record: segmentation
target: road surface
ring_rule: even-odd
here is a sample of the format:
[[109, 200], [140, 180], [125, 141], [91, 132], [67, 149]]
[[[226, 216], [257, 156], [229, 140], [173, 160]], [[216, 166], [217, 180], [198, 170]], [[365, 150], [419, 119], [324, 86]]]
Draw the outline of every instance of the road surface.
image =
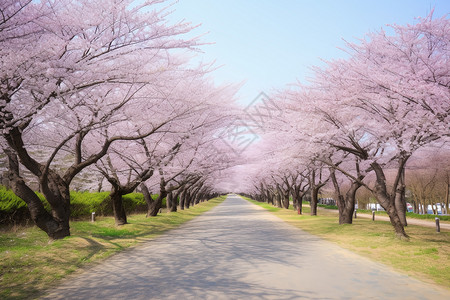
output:
[[133, 249], [114, 256], [106, 261], [76, 276], [70, 276], [60, 286], [44, 299], [450, 299], [450, 292], [418, 281], [392, 271], [383, 265], [375, 263], [289, 225], [263, 209], [236, 196], [229, 196], [226, 201], [205, 214], [162, 236]]

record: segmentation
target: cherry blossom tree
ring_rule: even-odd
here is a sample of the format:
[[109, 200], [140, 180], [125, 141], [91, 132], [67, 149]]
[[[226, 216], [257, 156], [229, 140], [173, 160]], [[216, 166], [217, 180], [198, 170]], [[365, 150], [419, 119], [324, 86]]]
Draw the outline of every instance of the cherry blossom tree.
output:
[[[169, 50], [179, 48], [190, 49], [198, 44], [196, 40], [184, 40], [179, 36], [193, 29], [189, 24], [181, 23], [170, 26], [165, 20], [166, 12], [161, 1], [147, 1], [133, 6], [131, 1], [95, 1], [79, 1], [59, 0], [55, 1], [7, 1], [0, 4], [2, 15], [0, 22], [0, 54], [2, 58], [0, 78], [0, 105], [2, 146], [11, 159], [10, 177], [14, 191], [27, 203], [34, 222], [52, 238], [61, 238], [70, 234], [69, 229], [69, 185], [75, 176], [105, 155], [112, 143], [121, 140], [130, 140], [143, 138], [162, 129], [168, 122], [154, 124], [145, 122], [145, 113], [152, 109], [151, 105], [143, 106], [141, 115], [129, 115], [136, 111], [136, 99], [141, 103], [152, 98], [152, 94], [143, 96], [143, 89], [160, 90], [166, 80], [175, 77], [183, 62], [171, 55]], [[47, 213], [18, 173], [16, 154], [21, 164], [39, 178], [40, 189], [52, 207], [52, 214]], [[69, 149], [73, 155], [73, 163], [61, 174], [51, 168], [55, 158]], [[36, 160], [31, 152], [37, 148], [50, 146], [53, 153], [44, 161]], [[114, 125], [115, 131], [108, 130], [110, 125]]]
[[[267, 126], [277, 129], [283, 137], [272, 141], [280, 152], [285, 149], [286, 160], [294, 161], [302, 157], [311, 162], [309, 187], [313, 198], [328, 176], [323, 173], [322, 180], [318, 180], [317, 172], [329, 170], [340, 208], [340, 214], [343, 222], [350, 222], [357, 188], [363, 186], [371, 191], [388, 214], [397, 236], [406, 238], [405, 197], [405, 166], [411, 155], [424, 146], [437, 141], [448, 140], [449, 135], [450, 99], [448, 75], [450, 61], [448, 47], [450, 22], [447, 18], [433, 19], [431, 14], [423, 19], [418, 19], [416, 24], [403, 26], [395, 25], [391, 26], [393, 34], [388, 34], [383, 30], [369, 34], [357, 43], [348, 43], [346, 49], [350, 58], [326, 62], [325, 68], [315, 68], [315, 74], [309, 85], [297, 85], [296, 89], [289, 88], [271, 97], [281, 100], [284, 123], [280, 126]], [[350, 189], [346, 192], [342, 191], [338, 173], [350, 179]], [[363, 179], [372, 171], [376, 178], [373, 184]], [[397, 170], [391, 181], [387, 181], [386, 170]]]
[[[449, 20], [445, 18], [433, 20], [431, 15], [414, 25], [402, 26], [391, 26], [396, 34], [388, 35], [383, 31], [370, 34], [358, 44], [347, 44], [351, 58], [328, 62], [325, 69], [317, 68], [313, 83], [309, 86], [303, 86], [301, 91], [297, 93], [298, 103], [304, 106], [307, 102], [318, 124], [313, 124], [308, 132], [303, 124], [302, 132], [315, 144], [327, 145], [343, 153], [355, 156], [360, 166], [356, 166], [357, 174], [352, 174], [335, 163], [327, 163], [333, 168], [348, 176], [356, 186], [361, 185], [368, 187], [388, 214], [396, 232], [399, 237], [407, 237], [404, 228], [406, 224], [404, 194], [405, 189], [404, 174], [404, 167], [409, 158], [416, 150], [433, 141], [448, 137], [449, 133], [448, 120], [449, 115], [448, 70], [448, 36]], [[370, 171], [375, 172], [376, 178], [375, 185], [370, 187], [361, 179]], [[397, 172], [389, 188], [386, 178], [385, 170], [395, 168]]]

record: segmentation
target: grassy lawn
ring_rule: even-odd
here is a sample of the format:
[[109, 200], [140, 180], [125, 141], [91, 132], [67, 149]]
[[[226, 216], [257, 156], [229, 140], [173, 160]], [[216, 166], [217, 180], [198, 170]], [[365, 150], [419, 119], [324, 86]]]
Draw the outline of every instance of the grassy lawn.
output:
[[132, 215], [128, 217], [129, 224], [117, 228], [112, 217], [99, 217], [95, 223], [84, 221], [71, 222], [71, 236], [49, 243], [47, 235], [36, 227], [18, 228], [5, 232], [0, 232], [0, 299], [25, 299], [36, 298], [41, 295], [44, 290], [56, 284], [58, 280], [82, 267], [102, 260], [122, 250], [155, 237], [188, 221], [219, 204], [226, 198], [220, 197], [197, 205], [188, 209], [174, 213], [163, 213], [153, 218], [147, 218], [143, 215]]
[[251, 200], [251, 202], [269, 210], [274, 214], [290, 224], [332, 242], [336, 243], [342, 247], [389, 266], [398, 271], [429, 283], [433, 283], [450, 289], [450, 231], [436, 233], [434, 228], [410, 225], [405, 230], [410, 237], [410, 241], [402, 241], [395, 238], [393, 228], [389, 222], [379, 221], [374, 222], [370, 219], [359, 218], [354, 220], [354, 225], [339, 225], [337, 213], [324, 210], [318, 212], [319, 216], [309, 216], [310, 210], [305, 204], [303, 215], [299, 216], [295, 211], [277, 208], [265, 203], [261, 203]]

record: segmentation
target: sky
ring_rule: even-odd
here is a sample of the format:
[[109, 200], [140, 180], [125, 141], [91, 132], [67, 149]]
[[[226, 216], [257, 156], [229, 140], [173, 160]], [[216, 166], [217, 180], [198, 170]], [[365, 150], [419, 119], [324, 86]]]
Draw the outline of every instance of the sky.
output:
[[173, 21], [185, 20], [200, 26], [193, 31], [193, 35], [203, 35], [201, 41], [212, 44], [202, 46], [198, 59], [208, 62], [214, 61], [218, 68], [212, 74], [217, 84], [236, 83], [244, 83], [237, 95], [241, 104], [249, 104], [262, 92], [269, 94], [276, 89], [281, 89], [287, 85], [298, 81], [304, 82], [312, 75], [311, 66], [323, 66], [323, 60], [345, 57], [345, 53], [339, 49], [344, 47], [346, 41], [354, 42], [369, 32], [377, 31], [389, 24], [405, 25], [414, 23], [417, 17], [426, 17], [434, 7], [434, 18], [444, 16], [450, 12], [450, 0], [267, 0], [180, 0], [172, 6], [174, 10], [169, 19]]

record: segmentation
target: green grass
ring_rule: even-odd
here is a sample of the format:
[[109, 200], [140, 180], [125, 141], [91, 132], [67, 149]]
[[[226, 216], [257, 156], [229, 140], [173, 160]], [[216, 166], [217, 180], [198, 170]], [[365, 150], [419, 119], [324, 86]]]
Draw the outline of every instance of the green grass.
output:
[[[70, 191], [70, 202], [71, 218], [75, 220], [88, 220], [92, 212], [96, 212], [96, 215], [107, 216], [113, 215], [112, 204], [109, 196], [111, 192], [84, 192]], [[24, 220], [32, 221], [25, 202], [20, 198], [16, 196], [12, 190], [9, 190], [0, 185], [0, 225], [25, 224]], [[125, 210], [131, 213], [138, 213], [146, 211], [147, 205], [142, 193], [132, 193], [123, 195], [122, 199]], [[51, 206], [40, 192], [36, 192], [47, 211], [51, 212]], [[162, 201], [162, 207], [166, 206], [165, 197]], [[151, 197], [155, 199], [159, 196], [155, 194]]]
[[[418, 219], [433, 220], [437, 217], [442, 221], [450, 221], [450, 216], [444, 216], [440, 215], [428, 214], [423, 215], [409, 212], [407, 212], [406, 215], [409, 218]], [[360, 213], [372, 214], [372, 210], [368, 210], [358, 209], [357, 212]], [[384, 211], [376, 211], [375, 214], [378, 215], [382, 215], [387, 216], [387, 213]], [[328, 208], [330, 207], [326, 207], [324, 208]]]
[[327, 209], [331, 209], [338, 210], [338, 206], [334, 205], [333, 205], [317, 204], [318, 207], [322, 207]]
[[0, 299], [26, 299], [39, 297], [45, 290], [58, 283], [58, 280], [82, 267], [102, 260], [122, 250], [155, 237], [192, 219], [222, 202], [226, 197], [219, 197], [175, 213], [164, 213], [152, 218], [147, 218], [143, 215], [132, 215], [128, 217], [129, 224], [119, 227], [115, 226], [113, 217], [100, 217], [93, 223], [86, 221], [79, 221], [71, 222], [71, 236], [50, 243], [47, 235], [36, 227], [16, 227], [6, 232], [0, 232]]
[[396, 239], [391, 223], [382, 221], [374, 222], [370, 219], [358, 218], [350, 225], [338, 225], [338, 216], [334, 211], [320, 210], [317, 216], [310, 216], [310, 207], [305, 205], [303, 209], [303, 215], [298, 215], [294, 210], [279, 209], [273, 210], [271, 205], [250, 200], [253, 203], [269, 210], [274, 214], [292, 225], [332, 242], [336, 243], [342, 247], [391, 267], [398, 271], [426, 282], [439, 285], [450, 290], [450, 231], [436, 233], [434, 228], [410, 225], [405, 230], [410, 237], [410, 241]]

